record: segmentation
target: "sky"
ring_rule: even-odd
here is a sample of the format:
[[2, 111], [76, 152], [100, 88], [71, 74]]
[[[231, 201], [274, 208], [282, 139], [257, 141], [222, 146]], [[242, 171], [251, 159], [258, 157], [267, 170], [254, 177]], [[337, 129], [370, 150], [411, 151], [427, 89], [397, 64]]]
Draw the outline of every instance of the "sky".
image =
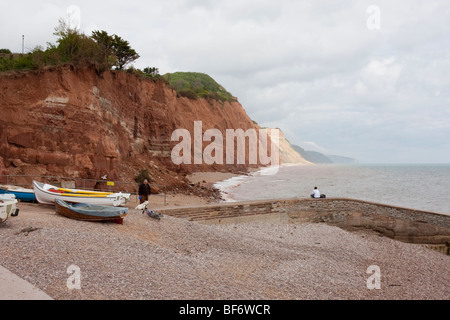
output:
[[126, 39], [141, 56], [134, 64], [135, 68], [157, 67], [162, 75], [168, 72], [187, 71], [207, 73], [240, 101], [249, 116], [261, 126], [281, 129], [290, 142], [309, 150], [355, 158], [362, 163], [450, 163], [450, 0], [399, 0], [395, 1], [375, 0], [334, 0], [296, 1], [240, 0], [90, 1], [34, 1], [22, 0], [9, 2], [7, 10], [0, 11], [0, 47], [16, 52], [22, 52], [22, 35], [25, 35], [25, 53], [40, 45], [45, 48], [47, 43], [57, 43], [53, 31], [62, 17], [88, 35], [94, 30], [103, 30]]

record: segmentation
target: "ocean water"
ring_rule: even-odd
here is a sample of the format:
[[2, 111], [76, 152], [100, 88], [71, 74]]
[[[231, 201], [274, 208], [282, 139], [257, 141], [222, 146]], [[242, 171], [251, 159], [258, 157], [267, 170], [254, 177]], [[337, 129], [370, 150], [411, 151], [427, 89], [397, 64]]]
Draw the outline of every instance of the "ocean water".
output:
[[436, 164], [380, 165], [356, 164], [349, 165], [281, 166], [275, 175], [273, 169], [263, 169], [250, 175], [236, 177], [217, 183], [216, 187], [220, 189], [226, 201], [241, 201], [286, 198], [305, 198], [309, 197], [315, 186], [328, 197], [343, 197], [371, 201], [386, 204], [441, 213], [450, 214], [450, 164]]

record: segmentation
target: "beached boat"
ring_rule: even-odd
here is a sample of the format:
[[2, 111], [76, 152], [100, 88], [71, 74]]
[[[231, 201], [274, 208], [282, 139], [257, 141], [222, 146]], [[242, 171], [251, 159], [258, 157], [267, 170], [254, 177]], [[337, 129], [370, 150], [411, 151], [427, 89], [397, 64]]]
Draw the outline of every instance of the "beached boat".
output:
[[125, 205], [128, 201], [130, 197], [129, 193], [121, 193], [100, 192], [84, 190], [59, 188], [52, 185], [41, 183], [33, 180], [33, 186], [36, 197], [38, 203], [42, 204], [53, 205], [57, 199], [72, 203], [86, 203], [100, 205], [118, 206]]
[[0, 194], [13, 194], [17, 200], [28, 202], [35, 202], [36, 200], [35, 194], [33, 189], [24, 188], [19, 186], [9, 185], [0, 185]]
[[0, 223], [2, 223], [6, 221], [10, 216], [17, 216], [19, 211], [18, 207], [18, 203], [17, 199], [15, 199], [13, 195], [1, 195], [0, 198]]
[[124, 207], [116, 207], [97, 205], [90, 204], [84, 203], [70, 203], [56, 198], [55, 203], [55, 210], [57, 214], [73, 219], [87, 221], [109, 221], [121, 224], [123, 223], [123, 218], [128, 214], [128, 208]]

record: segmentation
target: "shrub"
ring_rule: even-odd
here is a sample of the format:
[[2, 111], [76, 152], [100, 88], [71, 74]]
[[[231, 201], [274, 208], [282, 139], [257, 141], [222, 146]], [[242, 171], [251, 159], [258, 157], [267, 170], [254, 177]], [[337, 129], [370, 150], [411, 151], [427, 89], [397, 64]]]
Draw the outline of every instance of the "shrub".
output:
[[198, 98], [196, 92], [191, 89], [187, 89], [179, 91], [178, 92], [179, 96], [185, 97], [194, 100]]
[[[41, 47], [37, 47], [31, 52], [25, 55], [14, 54], [8, 49], [0, 49], [0, 72], [14, 70], [25, 70], [42, 68], [48, 65], [54, 65], [70, 63], [76, 66], [88, 64], [94, 65], [98, 71], [102, 72], [111, 69], [114, 65], [118, 69], [123, 70], [125, 66], [140, 57], [132, 48], [127, 41], [116, 35], [109, 35], [104, 31], [94, 31], [91, 37], [87, 36], [78, 30], [70, 27], [69, 23], [63, 19], [59, 19], [59, 25], [55, 29], [54, 35], [58, 36], [57, 45], [48, 44], [46, 51]], [[156, 72], [157, 68], [152, 68], [153, 72]]]
[[151, 179], [150, 176], [148, 172], [148, 169], [141, 169], [138, 174], [135, 178], [135, 182], [139, 184], [143, 183], [144, 180], [148, 180], [150, 183]]
[[213, 99], [219, 101], [235, 101], [235, 98], [213, 79], [209, 76], [202, 73], [184, 72], [167, 73], [163, 76], [178, 93], [180, 96], [184, 96], [193, 99], [202, 98]]

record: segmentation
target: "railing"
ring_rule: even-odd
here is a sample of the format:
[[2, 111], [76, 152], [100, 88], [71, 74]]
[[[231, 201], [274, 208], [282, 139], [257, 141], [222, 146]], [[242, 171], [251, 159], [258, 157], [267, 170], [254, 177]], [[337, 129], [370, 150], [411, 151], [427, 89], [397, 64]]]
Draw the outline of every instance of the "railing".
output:
[[[0, 175], [0, 184], [5, 185], [13, 185], [33, 189], [32, 182], [34, 180], [44, 183], [51, 184], [58, 187], [79, 189], [96, 191], [117, 192], [125, 192], [136, 196], [136, 200], [138, 200], [138, 194], [139, 184], [132, 182], [125, 182], [108, 180], [104, 179], [100, 180], [52, 176], [30, 175]], [[164, 206], [167, 206], [167, 185], [162, 185], [151, 184], [149, 185], [159, 188], [163, 194], [152, 194], [152, 196], [164, 196]]]

